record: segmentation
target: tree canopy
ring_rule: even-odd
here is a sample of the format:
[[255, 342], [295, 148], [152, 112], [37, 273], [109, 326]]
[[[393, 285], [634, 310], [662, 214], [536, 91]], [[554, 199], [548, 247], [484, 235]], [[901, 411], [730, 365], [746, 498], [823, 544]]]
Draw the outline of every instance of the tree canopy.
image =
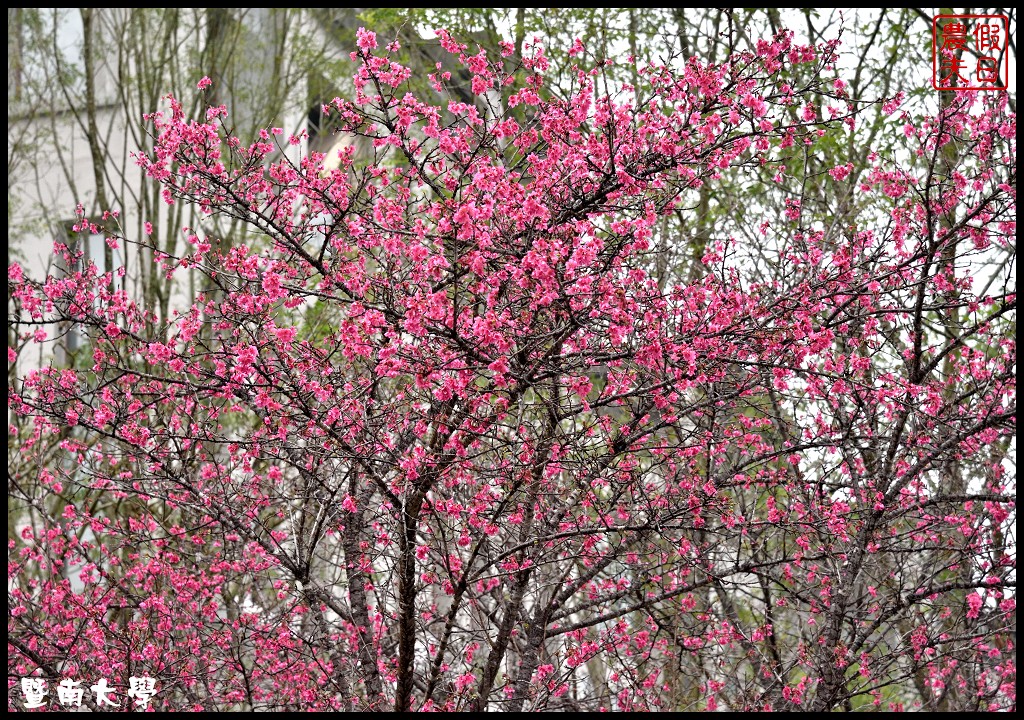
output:
[[740, 27], [723, 28], [718, 54], [613, 63], [580, 39], [558, 53], [527, 37], [500, 40], [492, 50], [439, 30], [436, 68], [418, 74], [401, 42], [358, 28], [351, 93], [324, 101], [323, 115], [346, 142], [341, 150], [290, 155], [303, 133], [270, 126], [241, 139], [206, 77], [194, 101], [146, 115], [151, 137], [135, 161], [166, 202], [246, 232], [220, 236], [197, 219], [175, 247], [80, 210], [75, 233], [102, 232], [110, 247], [146, 249], [158, 278], [197, 277], [195, 296], [180, 310], [132, 295], [109, 268], [80, 262], [78, 243], [58, 243], [66, 271], [39, 280], [9, 265], [10, 360], [55, 329], [74, 327], [87, 338], [88, 358], [11, 373], [9, 495], [23, 514], [9, 543], [9, 706], [21, 706], [19, 679], [156, 678], [161, 709], [471, 710], [1010, 709], [1015, 706], [1015, 116], [1008, 95], [950, 92], [931, 114], [911, 110], [903, 93], [855, 94], [840, 67], [837, 38], [802, 41], [785, 28], [748, 43]]

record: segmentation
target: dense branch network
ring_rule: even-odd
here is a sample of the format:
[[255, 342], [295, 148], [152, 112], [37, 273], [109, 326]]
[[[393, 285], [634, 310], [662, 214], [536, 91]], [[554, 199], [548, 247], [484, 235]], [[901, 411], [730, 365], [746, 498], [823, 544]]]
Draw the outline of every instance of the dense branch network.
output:
[[[164, 706], [230, 709], [819, 709], [919, 702], [937, 709], [1010, 708], [1014, 704], [1015, 477], [1005, 469], [1015, 428], [1015, 289], [981, 291], [970, 270], [1015, 242], [1015, 119], [1002, 104], [964, 95], [932, 119], [905, 120], [906, 157], [857, 169], [867, 211], [838, 244], [796, 199], [760, 230], [773, 273], [745, 260], [742, 240], [708, 243], [697, 271], [667, 282], [656, 276], [658, 229], [702, 186], [772, 168], [781, 183], [786, 156], [853, 128], [861, 107], [833, 80], [835, 43], [799, 47], [786, 31], [718, 64], [638, 65], [635, 84], [610, 93], [579, 43], [573, 88], [559, 96], [546, 89], [547, 58], [536, 45], [519, 62], [473, 53], [442, 31], [439, 42], [467, 73], [475, 101], [436, 105], [405, 92], [410, 72], [360, 30], [355, 98], [324, 106], [352, 143], [329, 171], [321, 154], [290, 162], [275, 129], [249, 146], [223, 132], [223, 106], [191, 121], [173, 98], [169, 113], [152, 115], [156, 151], [138, 160], [168, 200], [247, 223], [254, 239], [234, 245], [189, 229], [190, 255], [158, 257], [166, 274], [197, 273], [204, 291], [165, 327], [93, 267], [37, 283], [10, 266], [12, 324], [26, 338], [69, 323], [90, 334], [93, 354], [87, 366], [31, 371], [9, 393], [22, 460], [9, 472], [9, 488], [31, 517], [11, 543], [9, 677], [147, 674], [159, 679]], [[839, 164], [827, 181], [844, 182], [852, 168]], [[440, 72], [430, 80], [443, 98], [448, 78]]]

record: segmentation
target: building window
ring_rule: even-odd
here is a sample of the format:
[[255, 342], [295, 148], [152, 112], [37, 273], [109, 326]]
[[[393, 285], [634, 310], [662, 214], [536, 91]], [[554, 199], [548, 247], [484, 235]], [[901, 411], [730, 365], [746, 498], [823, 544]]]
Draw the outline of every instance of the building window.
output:
[[[90, 222], [99, 232], [84, 231], [75, 233], [74, 228], [78, 221], [67, 221], [62, 224], [63, 240], [69, 249], [72, 260], [70, 264], [63, 258], [58, 260], [59, 265], [67, 275], [83, 272], [92, 264], [96, 267], [98, 274], [111, 272], [113, 289], [123, 289], [125, 285], [124, 269], [125, 259], [123, 247], [109, 248], [110, 254], [108, 265], [106, 235], [100, 223]], [[65, 363], [71, 364], [78, 350], [86, 345], [88, 340], [82, 327], [69, 325], [63, 329]]]

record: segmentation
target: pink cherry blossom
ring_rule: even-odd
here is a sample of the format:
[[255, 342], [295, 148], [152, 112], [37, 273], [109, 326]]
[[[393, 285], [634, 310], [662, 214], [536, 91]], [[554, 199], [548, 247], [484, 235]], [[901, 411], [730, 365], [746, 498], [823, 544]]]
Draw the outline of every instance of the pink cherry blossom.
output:
[[[1013, 280], [977, 282], [972, 273], [1015, 245], [1016, 119], [1005, 98], [961, 94], [864, 163], [809, 163], [823, 137], [842, 147], [860, 104], [818, 116], [844, 85], [830, 78], [836, 44], [800, 45], [787, 30], [715, 63], [637, 64], [635, 88], [608, 81], [607, 68], [574, 67], [568, 91], [545, 80], [560, 59], [535, 40], [493, 56], [437, 31], [445, 62], [429, 81], [445, 96], [415, 96], [393, 44], [379, 53], [374, 33], [358, 30], [354, 95], [325, 105], [333, 125], [364, 152], [343, 152], [329, 171], [321, 154], [293, 160], [271, 128], [253, 142], [225, 135], [227, 108], [202, 109], [193, 119], [177, 99], [149, 117], [157, 145], [137, 163], [169, 203], [195, 204], [204, 214], [247, 226], [233, 241], [185, 228], [178, 256], [153, 236], [116, 238], [151, 249], [156, 271], [201, 289], [166, 322], [63, 243], [55, 248], [67, 271], [39, 280], [9, 264], [9, 362], [76, 329], [75, 361], [9, 371], [11, 530], [9, 541], [9, 697], [22, 677], [157, 678], [159, 710], [630, 710], [825, 710], [948, 695], [995, 710], [1015, 708], [1015, 341]], [[700, 192], [758, 182], [749, 235], [693, 235]], [[849, 179], [861, 215], [815, 202], [808, 187], [840, 188]], [[690, 672], [688, 700], [671, 689]]]

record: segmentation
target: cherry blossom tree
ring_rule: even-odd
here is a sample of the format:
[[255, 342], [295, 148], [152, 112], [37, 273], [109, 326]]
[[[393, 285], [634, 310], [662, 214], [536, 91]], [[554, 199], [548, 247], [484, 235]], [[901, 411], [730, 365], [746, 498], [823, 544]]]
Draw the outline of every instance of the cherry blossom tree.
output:
[[[659, 268], [653, 241], [663, 217], [687, 214], [693, 194], [716, 183], [758, 181], [767, 193], [787, 193], [787, 163], [837, 134], [854, 132], [863, 105], [834, 74], [836, 42], [801, 47], [787, 31], [716, 64], [637, 64], [635, 85], [615, 85], [577, 42], [572, 86], [562, 94], [545, 83], [548, 60], [539, 44], [493, 58], [439, 31], [439, 43], [468, 74], [476, 101], [439, 104], [406, 91], [411, 72], [361, 29], [355, 97], [324, 106], [341, 131], [365, 139], [368, 157], [347, 149], [329, 170], [317, 153], [295, 165], [280, 150], [295, 139], [269, 128], [251, 145], [227, 134], [223, 106], [189, 119], [178, 102], [151, 117], [155, 150], [138, 161], [166, 199], [251, 228], [246, 245], [185, 228], [189, 255], [157, 255], [163, 273], [197, 272], [205, 284], [193, 303], [164, 324], [94, 267], [37, 283], [9, 266], [13, 362], [24, 345], [73, 324], [91, 337], [92, 360], [81, 367], [45, 367], [8, 381], [14, 437], [8, 490], [21, 515], [9, 544], [9, 706], [18, 707], [20, 678], [109, 680], [123, 699], [130, 675], [157, 679], [156, 706], [168, 709], [466, 710], [887, 709], [1009, 709], [1015, 706], [1015, 284], [985, 264], [1015, 243], [1015, 119], [1003, 100], [963, 93], [932, 117], [899, 116], [900, 98], [886, 99], [902, 151], [795, 181], [843, 184], [855, 169], [862, 208], [845, 227], [788, 193], [783, 216], [765, 216], [756, 248], [744, 239], [710, 241], [695, 272], [673, 278]], [[450, 76], [440, 70], [430, 81], [443, 98]], [[76, 247], [58, 246], [72, 268]], [[107, 240], [146, 245], [146, 236]]]

